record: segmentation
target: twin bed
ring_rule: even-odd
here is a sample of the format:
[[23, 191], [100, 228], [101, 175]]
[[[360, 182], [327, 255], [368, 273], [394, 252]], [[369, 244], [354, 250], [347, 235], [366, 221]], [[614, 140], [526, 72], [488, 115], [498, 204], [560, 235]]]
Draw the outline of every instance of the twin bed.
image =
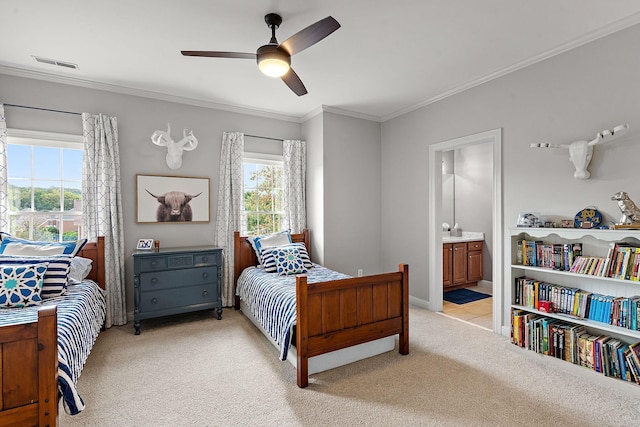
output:
[[[258, 258], [249, 240], [236, 232], [234, 236], [234, 260], [235, 308], [240, 309], [265, 335], [279, 349], [281, 359], [290, 361], [297, 369], [297, 385], [302, 388], [309, 386], [309, 374], [329, 369], [394, 349], [397, 335], [399, 354], [409, 354], [408, 315], [408, 266], [401, 264], [398, 272], [359, 277], [349, 277], [327, 269], [316, 264], [304, 274], [284, 276], [273, 273], [265, 273], [263, 268], [258, 268]], [[291, 234], [291, 242], [302, 243], [309, 252], [309, 231], [305, 230], [299, 234]]]
[[22, 308], [3, 309], [0, 313], [0, 426], [58, 426], [59, 398], [61, 398], [66, 412], [73, 414], [82, 410], [84, 404], [76, 389], [75, 384], [104, 321], [105, 311], [104, 288], [105, 281], [104, 260], [104, 237], [99, 237], [97, 241], [86, 243], [77, 256], [92, 260], [91, 269], [83, 282], [67, 286], [67, 291], [63, 296], [46, 299], [41, 305]]

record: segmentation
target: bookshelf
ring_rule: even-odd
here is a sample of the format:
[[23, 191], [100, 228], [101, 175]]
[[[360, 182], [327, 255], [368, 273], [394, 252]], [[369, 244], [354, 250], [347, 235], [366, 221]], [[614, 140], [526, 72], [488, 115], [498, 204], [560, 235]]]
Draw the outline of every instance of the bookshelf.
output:
[[[571, 258], [564, 254], [565, 263], [551, 267], [543, 261], [542, 246], [575, 247], [581, 249], [581, 256], [606, 260], [615, 244], [640, 247], [640, 230], [605, 230], [549, 228], [528, 228], [514, 227], [510, 231], [511, 342], [518, 346], [589, 368], [606, 376], [617, 377], [627, 382], [640, 384], [640, 370], [633, 366], [625, 366], [634, 360], [627, 348], [640, 342], [640, 318], [637, 307], [640, 301], [640, 285], [640, 281], [608, 277], [603, 269], [599, 274], [587, 274], [568, 271], [570, 267], [565, 261]], [[525, 256], [526, 250], [522, 240], [537, 241], [539, 258], [534, 260], [534, 265], [522, 265], [532, 261]], [[619, 353], [623, 366], [613, 367], [612, 354]], [[604, 352], [608, 352], [607, 361], [603, 359]], [[550, 303], [551, 309], [545, 308]]]

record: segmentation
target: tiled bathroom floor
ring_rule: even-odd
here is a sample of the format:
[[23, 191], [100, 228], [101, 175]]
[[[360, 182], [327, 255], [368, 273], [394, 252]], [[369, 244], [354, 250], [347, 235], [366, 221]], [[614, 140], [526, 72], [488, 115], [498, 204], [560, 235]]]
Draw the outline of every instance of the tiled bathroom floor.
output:
[[[487, 298], [480, 300], [460, 305], [452, 303], [447, 301], [443, 301], [443, 314], [458, 319], [462, 320], [487, 329], [492, 330], [492, 298]], [[491, 287], [486, 287], [474, 286], [466, 289], [468, 289], [488, 294], [491, 294]]]

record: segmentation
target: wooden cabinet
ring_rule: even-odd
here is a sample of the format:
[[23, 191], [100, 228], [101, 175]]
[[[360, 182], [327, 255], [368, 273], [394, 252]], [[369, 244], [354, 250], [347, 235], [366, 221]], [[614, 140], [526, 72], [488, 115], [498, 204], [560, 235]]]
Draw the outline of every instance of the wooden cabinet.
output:
[[482, 280], [483, 246], [483, 241], [475, 241], [471, 242], [467, 242], [447, 243], [443, 244], [443, 287], [447, 290], [471, 286], [475, 286], [479, 280]]
[[211, 247], [191, 247], [187, 248], [169, 248], [156, 251], [137, 251], [133, 254], [134, 266], [134, 326], [136, 335], [140, 333], [141, 320], [193, 311], [209, 309], [216, 309], [217, 318], [221, 320], [222, 310], [221, 292], [222, 272], [222, 249]]

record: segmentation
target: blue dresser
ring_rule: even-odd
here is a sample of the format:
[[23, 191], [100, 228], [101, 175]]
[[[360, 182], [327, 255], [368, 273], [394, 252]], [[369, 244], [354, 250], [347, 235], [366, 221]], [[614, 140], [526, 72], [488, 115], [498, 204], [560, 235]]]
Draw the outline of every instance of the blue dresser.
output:
[[216, 309], [217, 318], [221, 320], [222, 310], [221, 292], [222, 272], [222, 249], [209, 246], [199, 246], [197, 247], [167, 248], [151, 251], [138, 250], [133, 253], [134, 267], [134, 326], [136, 335], [140, 334], [141, 320], [199, 310]]

